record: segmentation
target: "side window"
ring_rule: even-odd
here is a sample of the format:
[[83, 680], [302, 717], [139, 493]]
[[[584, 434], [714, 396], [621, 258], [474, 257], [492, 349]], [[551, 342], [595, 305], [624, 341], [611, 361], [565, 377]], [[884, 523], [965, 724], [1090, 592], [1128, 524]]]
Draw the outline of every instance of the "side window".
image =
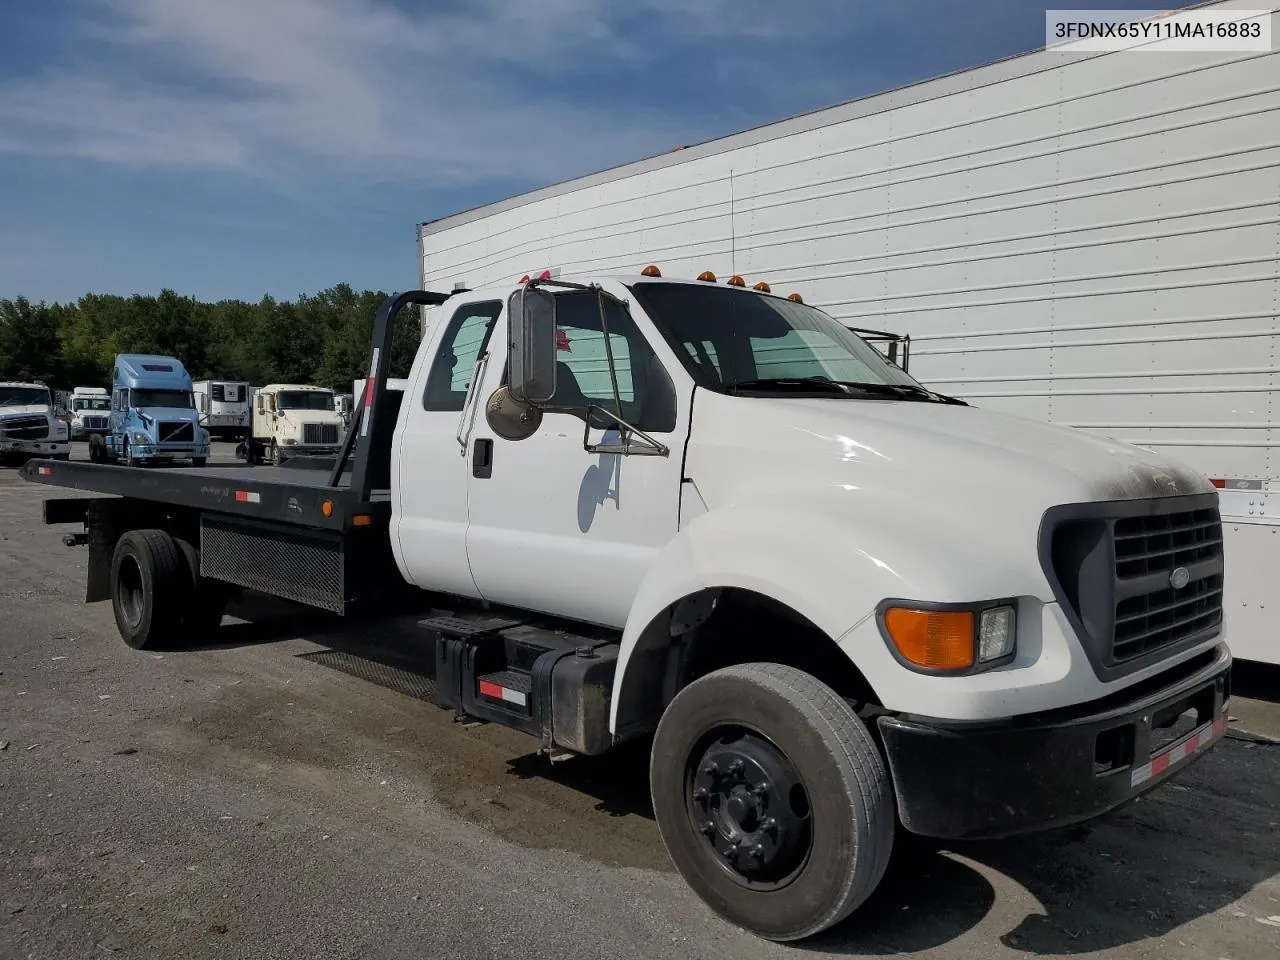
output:
[[440, 342], [429, 373], [423, 397], [423, 407], [429, 411], [448, 411], [461, 412], [476, 364], [486, 347], [503, 305], [501, 301], [487, 301], [460, 307], [451, 318]]
[[[613, 410], [613, 384], [610, 376], [609, 357], [612, 353], [622, 417], [634, 426], [647, 432], [669, 432], [675, 429], [675, 392], [670, 377], [625, 308], [613, 302], [607, 303], [608, 351], [601, 326], [597, 299], [594, 293], [560, 294], [557, 299], [557, 386], [550, 405], [584, 410], [589, 404]], [[598, 426], [613, 424], [606, 418], [599, 418]]]

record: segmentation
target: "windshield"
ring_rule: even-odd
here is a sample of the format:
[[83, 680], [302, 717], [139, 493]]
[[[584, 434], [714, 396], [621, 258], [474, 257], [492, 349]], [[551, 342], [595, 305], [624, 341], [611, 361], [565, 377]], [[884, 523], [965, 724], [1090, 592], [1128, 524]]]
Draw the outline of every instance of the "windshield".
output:
[[0, 406], [25, 406], [38, 405], [51, 406], [50, 392], [45, 388], [37, 387], [0, 387]]
[[917, 382], [878, 351], [819, 310], [797, 302], [727, 287], [645, 282], [632, 287], [638, 300], [679, 354], [696, 380], [703, 386], [724, 392], [738, 385], [753, 385], [762, 380], [815, 381], [862, 384], [918, 387]]
[[172, 389], [148, 389], [134, 388], [131, 392], [131, 405], [136, 408], [195, 408], [191, 391]]
[[277, 408], [281, 410], [304, 410], [333, 412], [333, 393], [321, 391], [282, 391], [277, 396]]
[[99, 398], [98, 397], [90, 398], [81, 397], [79, 398], [73, 398], [73, 411], [79, 411], [83, 410], [102, 411], [110, 410], [109, 399], [105, 397]]

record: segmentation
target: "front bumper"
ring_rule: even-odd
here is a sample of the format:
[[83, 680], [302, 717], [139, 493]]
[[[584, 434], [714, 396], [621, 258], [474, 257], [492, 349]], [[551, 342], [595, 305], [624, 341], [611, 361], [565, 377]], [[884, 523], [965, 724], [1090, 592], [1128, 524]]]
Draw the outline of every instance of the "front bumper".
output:
[[991, 839], [1051, 829], [1092, 819], [1131, 800], [1184, 769], [1224, 735], [1230, 688], [1231, 658], [1224, 644], [1177, 670], [1173, 683], [1163, 674], [1110, 698], [1073, 708], [997, 722], [958, 723], [908, 716], [882, 716], [878, 722], [894, 783], [900, 819], [912, 833], [943, 839]]
[[173, 444], [136, 444], [131, 447], [130, 453], [135, 459], [142, 460], [186, 459], [195, 458], [207, 458], [209, 454], [209, 445]]
[[70, 448], [68, 440], [25, 440], [4, 438], [0, 440], [0, 455], [22, 454], [27, 455], [46, 454], [59, 455], [68, 453]]

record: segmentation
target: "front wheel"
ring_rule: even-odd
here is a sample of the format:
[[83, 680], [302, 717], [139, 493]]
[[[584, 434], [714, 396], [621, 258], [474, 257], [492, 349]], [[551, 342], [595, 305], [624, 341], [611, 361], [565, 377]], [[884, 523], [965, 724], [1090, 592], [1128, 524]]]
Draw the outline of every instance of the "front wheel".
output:
[[138, 461], [133, 457], [131, 445], [128, 439], [125, 437], [122, 441], [121, 458], [121, 462], [128, 467], [133, 467], [138, 465]]
[[871, 735], [850, 706], [828, 687], [800, 670], [776, 664], [750, 663], [715, 671], [687, 686], [671, 702], [659, 723], [652, 749], [650, 781], [654, 810], [665, 847], [685, 880], [720, 916], [768, 940], [789, 941], [811, 936], [844, 919], [868, 898], [882, 879], [890, 857], [896, 821], [888, 772]]

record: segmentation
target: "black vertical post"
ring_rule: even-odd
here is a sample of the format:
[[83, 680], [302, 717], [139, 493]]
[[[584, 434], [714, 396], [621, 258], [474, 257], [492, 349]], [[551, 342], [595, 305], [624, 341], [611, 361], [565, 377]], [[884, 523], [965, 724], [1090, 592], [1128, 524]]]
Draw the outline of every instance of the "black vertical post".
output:
[[359, 502], [368, 502], [373, 489], [389, 489], [391, 440], [395, 424], [378, 415], [385, 408], [386, 382], [389, 373], [395, 319], [404, 307], [411, 304], [426, 306], [443, 304], [450, 295], [418, 290], [391, 295], [382, 302], [375, 316], [371, 341], [371, 348], [364, 393], [360, 398], [353, 398], [360, 406], [353, 420], [330, 480], [335, 485], [352, 450], [358, 444], [359, 450], [352, 467], [351, 488]]

